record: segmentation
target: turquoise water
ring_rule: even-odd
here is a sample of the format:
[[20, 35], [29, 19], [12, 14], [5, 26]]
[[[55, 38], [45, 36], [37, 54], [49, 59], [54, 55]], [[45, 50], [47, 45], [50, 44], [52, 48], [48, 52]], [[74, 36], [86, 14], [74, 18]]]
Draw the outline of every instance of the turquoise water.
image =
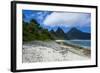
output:
[[88, 48], [92, 47], [91, 46], [91, 40], [67, 40], [64, 42], [71, 44], [80, 46]]

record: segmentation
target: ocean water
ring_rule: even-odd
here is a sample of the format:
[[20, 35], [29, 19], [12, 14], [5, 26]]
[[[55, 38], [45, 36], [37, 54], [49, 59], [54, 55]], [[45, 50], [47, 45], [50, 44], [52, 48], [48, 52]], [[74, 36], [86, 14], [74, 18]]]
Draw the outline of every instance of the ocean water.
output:
[[81, 46], [86, 48], [90, 48], [91, 46], [91, 40], [67, 40], [64, 42], [71, 44]]

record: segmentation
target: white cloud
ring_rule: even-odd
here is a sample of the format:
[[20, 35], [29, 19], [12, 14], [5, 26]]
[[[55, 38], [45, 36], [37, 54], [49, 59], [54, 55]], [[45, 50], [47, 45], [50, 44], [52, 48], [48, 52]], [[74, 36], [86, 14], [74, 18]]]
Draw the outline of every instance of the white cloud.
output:
[[70, 13], [66, 12], [68, 13], [62, 12], [64, 13], [58, 12], [53, 12], [52, 14], [48, 15], [45, 19], [43, 23], [47, 26], [53, 26], [51, 27], [56, 26], [63, 26], [67, 27], [78, 26], [82, 27], [83, 26], [90, 26], [90, 22], [91, 18], [90, 20], [90, 15], [85, 13], [74, 13], [68, 12]]

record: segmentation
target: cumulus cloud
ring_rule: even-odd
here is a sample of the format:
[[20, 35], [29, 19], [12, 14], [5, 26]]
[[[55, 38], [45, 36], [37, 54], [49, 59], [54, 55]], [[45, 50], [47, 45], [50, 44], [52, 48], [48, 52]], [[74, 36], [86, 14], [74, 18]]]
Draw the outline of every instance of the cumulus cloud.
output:
[[77, 13], [65, 12], [61, 13], [63, 12], [54, 12], [52, 13], [46, 17], [43, 23], [44, 25], [53, 27], [54, 26], [63, 26], [67, 27], [78, 26], [82, 27], [85, 26], [90, 26], [90, 20], [91, 22], [90, 15], [89, 13]]

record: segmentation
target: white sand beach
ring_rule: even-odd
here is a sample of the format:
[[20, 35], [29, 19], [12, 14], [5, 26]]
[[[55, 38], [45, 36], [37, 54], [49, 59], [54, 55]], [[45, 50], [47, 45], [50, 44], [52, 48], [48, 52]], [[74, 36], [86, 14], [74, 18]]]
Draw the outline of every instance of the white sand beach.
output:
[[75, 48], [70, 47], [66, 45], [65, 47], [61, 47], [61, 45], [60, 45], [55, 42], [51, 41], [52, 42], [46, 42], [36, 41], [29, 44], [25, 44], [27, 43], [23, 44], [22, 57], [23, 64], [24, 63], [39, 62], [44, 62], [57, 61], [61, 61], [76, 60], [85, 60], [90, 59], [90, 57], [85, 55], [84, 56], [83, 50], [75, 50]]

